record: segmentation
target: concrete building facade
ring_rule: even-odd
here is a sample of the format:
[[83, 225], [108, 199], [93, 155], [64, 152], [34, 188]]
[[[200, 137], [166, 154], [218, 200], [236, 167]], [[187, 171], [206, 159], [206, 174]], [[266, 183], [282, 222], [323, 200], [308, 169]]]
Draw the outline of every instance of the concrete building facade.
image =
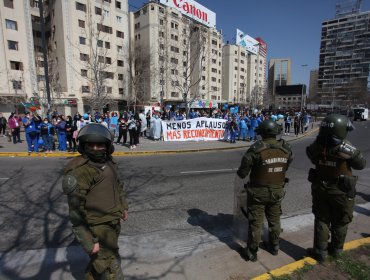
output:
[[222, 64], [223, 82], [222, 88], [223, 90], [222, 99], [226, 102], [238, 104], [248, 108], [258, 107], [262, 105], [263, 96], [263, 88], [265, 87], [266, 75], [266, 52], [261, 50], [259, 54], [254, 54], [248, 51], [243, 47], [239, 45], [229, 44], [225, 44], [223, 47], [223, 60]]
[[0, 80], [0, 112], [13, 112], [18, 110], [17, 104], [26, 100], [34, 95], [38, 90], [36, 81], [37, 77], [35, 65], [34, 45], [34, 41], [31, 22], [31, 17], [34, 13], [28, 1], [3, 0], [0, 4], [0, 74], [2, 78]]
[[322, 22], [320, 53], [318, 80], [318, 93], [321, 103], [334, 106], [349, 106], [354, 105], [367, 94], [370, 78], [370, 11], [364, 12], [360, 12], [360, 6], [357, 1], [356, 6], [350, 7], [347, 11], [337, 6], [337, 13], [335, 18]]
[[[45, 21], [45, 33], [47, 42], [48, 74], [51, 97], [51, 107], [55, 108], [61, 113], [68, 115], [77, 111], [84, 112], [93, 110], [92, 97], [98, 91], [107, 98], [101, 99], [103, 106], [110, 110], [118, 110], [119, 104], [125, 104], [128, 97], [128, 88], [129, 81], [126, 80], [128, 69], [127, 56], [124, 51], [129, 49], [129, 17], [127, 0], [115, 1], [109, 0], [93, 1], [81, 0], [77, 1], [59, 0], [44, 1], [43, 14]], [[1, 102], [1, 111], [9, 112], [14, 110], [5, 104], [18, 103], [18, 97], [23, 97], [23, 102], [33, 96], [38, 98], [45, 112], [48, 102], [47, 98], [43, 51], [41, 36], [41, 24], [39, 6], [39, 0], [20, 1], [4, 0], [0, 4], [1, 18], [0, 51], [2, 58], [0, 62], [0, 71], [8, 78], [0, 80], [0, 96], [5, 102]], [[99, 72], [99, 89], [93, 77]]]
[[[184, 99], [193, 107], [216, 107], [218, 103], [222, 101], [222, 34], [213, 26], [208, 26], [192, 18], [181, 10], [156, 2], [149, 2], [132, 14], [132, 48], [147, 60], [140, 63], [135, 72], [141, 75], [143, 87], [137, 89], [143, 103], [152, 103], [170, 106], [186, 106]], [[145, 68], [150, 68], [149, 73], [145, 73]], [[192, 0], [192, 4], [195, 8], [197, 3]]]

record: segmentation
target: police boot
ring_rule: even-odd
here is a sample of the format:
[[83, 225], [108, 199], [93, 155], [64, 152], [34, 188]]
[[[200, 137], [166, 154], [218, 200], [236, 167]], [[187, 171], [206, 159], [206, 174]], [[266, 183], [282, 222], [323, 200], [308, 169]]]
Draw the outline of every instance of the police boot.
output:
[[343, 249], [336, 248], [331, 242], [328, 247], [328, 251], [329, 255], [333, 257], [333, 258], [337, 258], [343, 253]]
[[326, 261], [328, 254], [329, 253], [325, 250], [321, 250], [316, 248], [308, 248], [306, 251], [308, 256], [314, 259], [320, 263], [324, 263]]
[[269, 251], [272, 255], [277, 256], [279, 251], [279, 244], [271, 244], [270, 242], [269, 247]]
[[257, 260], [257, 250], [253, 250], [247, 247], [248, 248], [243, 248], [241, 254], [243, 258], [247, 261], [249, 261], [256, 262]]

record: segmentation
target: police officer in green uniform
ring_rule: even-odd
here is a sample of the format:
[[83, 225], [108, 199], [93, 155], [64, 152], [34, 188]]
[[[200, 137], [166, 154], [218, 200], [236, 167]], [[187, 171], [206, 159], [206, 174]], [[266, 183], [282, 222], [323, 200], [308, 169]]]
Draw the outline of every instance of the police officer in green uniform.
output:
[[[314, 229], [314, 242], [313, 247], [307, 250], [308, 254], [320, 261], [325, 261], [328, 253], [335, 257], [342, 252], [347, 232], [347, 228], [353, 217], [354, 200], [356, 191], [355, 188], [357, 177], [352, 175], [352, 169], [362, 170], [366, 166], [366, 161], [360, 151], [345, 139], [349, 131], [354, 130], [350, 120], [345, 116], [336, 114], [332, 114], [325, 117], [321, 124], [319, 133], [314, 143], [307, 147], [306, 152], [308, 157], [315, 166], [315, 169], [311, 168], [309, 174], [308, 179], [311, 183], [313, 205], [312, 210], [315, 216]], [[328, 245], [329, 235], [329, 231], [331, 235], [331, 243]]]
[[289, 165], [293, 159], [291, 148], [289, 144], [282, 139], [277, 141], [276, 136], [281, 133], [282, 129], [275, 121], [269, 119], [264, 121], [256, 128], [256, 132], [263, 138], [255, 142], [248, 150], [243, 157], [237, 173], [239, 177], [244, 178], [250, 173], [248, 185], [245, 185], [247, 193], [247, 216], [249, 225], [248, 232], [247, 247], [243, 249], [242, 256], [251, 261], [256, 261], [258, 248], [261, 238], [261, 234], [264, 216], [267, 218], [269, 230], [269, 250], [274, 255], [278, 255], [279, 245], [279, 236], [281, 231], [280, 218], [282, 213], [281, 208], [281, 202], [285, 195], [284, 186], [287, 180], [285, 175]]
[[73, 232], [78, 241], [90, 257], [90, 262], [86, 270], [85, 279], [113, 279], [118, 280], [123, 278], [120, 261], [118, 242], [121, 227], [120, 224], [120, 219], [127, 220], [128, 216], [128, 206], [125, 193], [123, 189], [123, 184], [119, 181], [118, 177], [116, 164], [113, 160], [111, 155], [114, 149], [112, 144], [113, 138], [109, 130], [104, 126], [100, 124], [89, 124], [81, 129], [77, 137], [79, 144], [78, 151], [82, 154], [69, 162], [64, 171], [63, 188], [64, 193], [68, 196], [69, 214]]

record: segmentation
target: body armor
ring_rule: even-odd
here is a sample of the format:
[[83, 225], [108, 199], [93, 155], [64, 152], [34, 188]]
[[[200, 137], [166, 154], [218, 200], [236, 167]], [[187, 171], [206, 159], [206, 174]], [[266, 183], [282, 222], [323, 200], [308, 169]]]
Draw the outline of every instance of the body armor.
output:
[[260, 160], [258, 164], [254, 165], [251, 171], [250, 182], [252, 187], [259, 186], [280, 186], [284, 185], [285, 181], [285, 175], [288, 165], [288, 160], [290, 155], [280, 144], [274, 145], [270, 145], [270, 147], [264, 143], [264, 147], [263, 147], [256, 151], [260, 156]]

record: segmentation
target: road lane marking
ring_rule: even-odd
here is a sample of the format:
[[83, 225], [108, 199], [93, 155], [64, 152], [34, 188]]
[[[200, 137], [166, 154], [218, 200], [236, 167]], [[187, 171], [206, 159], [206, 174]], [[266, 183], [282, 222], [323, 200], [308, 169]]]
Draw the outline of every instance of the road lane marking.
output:
[[9, 178], [0, 178], [0, 180], [7, 180], [11, 178]]
[[238, 170], [237, 168], [234, 168], [230, 169], [222, 169], [212, 170], [208, 170], [192, 171], [183, 171], [179, 173], [184, 174], [201, 173], [205, 173], [218, 172], [222, 172], [233, 171]]

